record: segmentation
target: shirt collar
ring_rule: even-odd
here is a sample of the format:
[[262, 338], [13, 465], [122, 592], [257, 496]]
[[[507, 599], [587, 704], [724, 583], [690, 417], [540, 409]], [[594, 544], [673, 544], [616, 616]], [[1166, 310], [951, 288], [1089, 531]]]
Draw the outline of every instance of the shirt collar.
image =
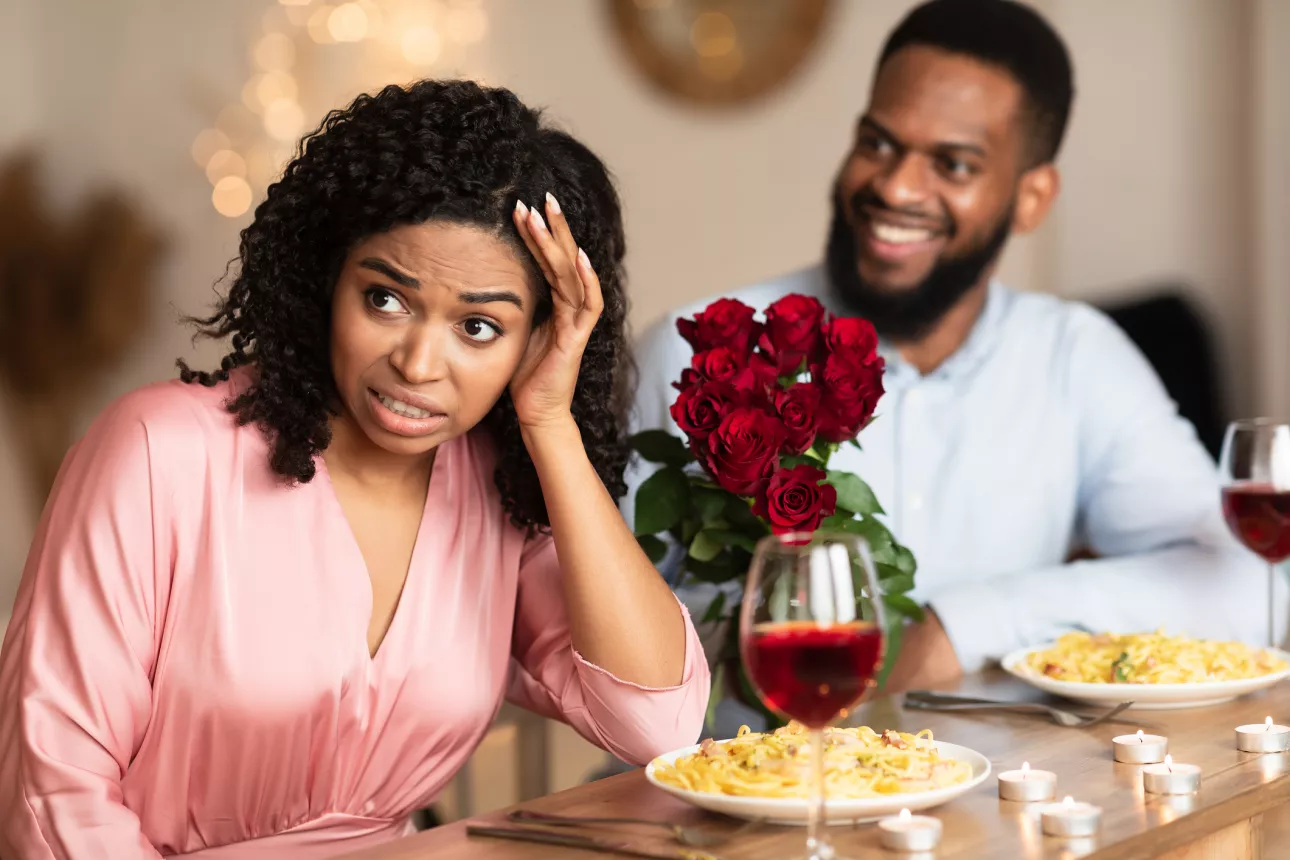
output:
[[[1001, 335], [1003, 322], [1010, 300], [1007, 288], [993, 279], [988, 285], [985, 303], [971, 331], [963, 344], [926, 378], [952, 382], [966, 378], [978, 368], [994, 349]], [[905, 361], [890, 341], [880, 337], [878, 351], [888, 364], [885, 375], [895, 388], [914, 384], [922, 377], [916, 369]]]

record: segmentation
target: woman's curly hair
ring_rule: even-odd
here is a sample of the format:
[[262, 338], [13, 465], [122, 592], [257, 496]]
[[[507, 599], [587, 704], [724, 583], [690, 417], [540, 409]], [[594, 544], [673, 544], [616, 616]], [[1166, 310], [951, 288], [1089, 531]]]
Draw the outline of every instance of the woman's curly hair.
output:
[[[253, 222], [242, 232], [236, 272], [231, 287], [211, 316], [194, 318], [201, 336], [231, 339], [231, 349], [216, 372], [195, 371], [179, 360], [181, 379], [211, 386], [228, 379], [233, 368], [252, 366], [251, 384], [227, 405], [240, 424], [255, 423], [270, 442], [272, 470], [289, 482], [309, 482], [315, 474], [314, 458], [330, 443], [329, 421], [340, 403], [331, 368], [329, 341], [332, 292], [349, 250], [366, 238], [398, 226], [436, 220], [482, 228], [508, 243], [527, 265], [540, 294], [534, 325], [550, 319], [551, 291], [511, 220], [517, 200], [539, 205], [549, 190], [557, 196], [572, 232], [600, 277], [605, 306], [585, 350], [571, 408], [589, 457], [603, 483], [616, 499], [626, 491], [623, 475], [628, 456], [624, 417], [632, 365], [626, 342], [623, 262], [625, 241], [618, 195], [606, 168], [592, 152], [569, 135], [544, 124], [541, 113], [524, 105], [512, 92], [465, 81], [422, 81], [410, 86], [389, 86], [374, 95], [360, 95], [346, 109], [333, 111], [301, 142], [298, 152], [256, 210]], [[534, 465], [524, 445], [510, 394], [504, 394], [483, 421], [493, 431], [499, 456], [494, 479], [511, 522], [522, 528], [550, 525]]]

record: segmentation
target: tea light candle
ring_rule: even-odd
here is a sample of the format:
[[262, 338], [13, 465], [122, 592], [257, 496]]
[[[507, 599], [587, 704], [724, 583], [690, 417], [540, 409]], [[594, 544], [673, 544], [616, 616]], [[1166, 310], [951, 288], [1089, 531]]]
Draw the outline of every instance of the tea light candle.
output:
[[1055, 796], [1056, 776], [1053, 772], [1041, 770], [1031, 770], [1028, 762], [1023, 762], [1021, 769], [1001, 772], [998, 778], [998, 792], [1001, 799], [1020, 802], [1051, 801]]
[[1235, 731], [1237, 749], [1242, 751], [1258, 753], [1283, 752], [1290, 748], [1290, 727], [1273, 724], [1272, 717], [1268, 716], [1263, 724], [1251, 724], [1238, 726]]
[[1084, 802], [1076, 802], [1069, 795], [1061, 803], [1049, 805], [1041, 814], [1041, 823], [1043, 832], [1048, 835], [1066, 837], [1085, 837], [1094, 835], [1099, 830], [1100, 822], [1101, 808]]
[[927, 816], [913, 816], [907, 808], [901, 810], [898, 816], [885, 818], [879, 821], [881, 845], [889, 849], [908, 852], [933, 850], [938, 844], [942, 833], [942, 824], [938, 819]]
[[1163, 763], [1150, 765], [1143, 769], [1143, 783], [1145, 791], [1157, 794], [1194, 794], [1200, 788], [1201, 768], [1194, 765], [1173, 763], [1171, 756], [1167, 755]]
[[1151, 764], [1163, 761], [1167, 752], [1167, 738], [1159, 735], [1146, 735], [1141, 729], [1134, 735], [1122, 735], [1113, 737], [1114, 759], [1119, 762], [1134, 764]]

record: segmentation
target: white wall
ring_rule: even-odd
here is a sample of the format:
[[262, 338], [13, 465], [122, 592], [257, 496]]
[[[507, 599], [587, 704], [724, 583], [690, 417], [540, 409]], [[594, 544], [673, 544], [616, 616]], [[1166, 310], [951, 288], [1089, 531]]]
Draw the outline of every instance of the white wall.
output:
[[1290, 4], [1280, 0], [1257, 0], [1250, 20], [1255, 43], [1250, 59], [1254, 74], [1253, 101], [1256, 119], [1251, 161], [1256, 197], [1254, 206], [1255, 276], [1257, 295], [1255, 335], [1259, 346], [1257, 372], [1260, 411], [1290, 419], [1290, 164], [1286, 163], [1290, 147], [1290, 55], [1286, 50], [1286, 40], [1290, 33]]
[[1190, 282], [1192, 296], [1216, 322], [1233, 408], [1243, 412], [1253, 408], [1251, 328], [1251, 190], [1245, 154], [1250, 134], [1249, 106], [1241, 96], [1248, 85], [1247, 28], [1239, 3], [1210, 0], [1054, 0], [1053, 19], [1067, 40], [1076, 62], [1077, 104], [1061, 164], [1066, 182], [1056, 216], [1058, 238], [1050, 265], [1053, 292], [1100, 301], [1167, 278]]

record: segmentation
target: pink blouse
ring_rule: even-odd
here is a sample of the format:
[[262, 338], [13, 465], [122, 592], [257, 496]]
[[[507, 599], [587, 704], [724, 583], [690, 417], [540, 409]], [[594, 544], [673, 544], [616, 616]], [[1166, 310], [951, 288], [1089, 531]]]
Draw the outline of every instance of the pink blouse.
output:
[[232, 383], [210, 389], [174, 381], [141, 388], [110, 405], [65, 460], [33, 542], [0, 658], [0, 857], [133, 860], [177, 855], [225, 860], [323, 858], [367, 847], [409, 832], [409, 813], [432, 802], [482, 739], [503, 699], [568, 723], [589, 740], [634, 764], [697, 740], [709, 693], [708, 669], [689, 616], [683, 683], [652, 690], [625, 681], [585, 661], [571, 646], [554, 543], [548, 537], [527, 538], [508, 523], [493, 483], [494, 458], [486, 441], [470, 435], [445, 444], [438, 454], [404, 592], [386, 637], [373, 659], [366, 644], [372, 594], [363, 559], [321, 462], [316, 480], [290, 489], [277, 481], [268, 466], [266, 444], [256, 427], [238, 427], [222, 406]]

